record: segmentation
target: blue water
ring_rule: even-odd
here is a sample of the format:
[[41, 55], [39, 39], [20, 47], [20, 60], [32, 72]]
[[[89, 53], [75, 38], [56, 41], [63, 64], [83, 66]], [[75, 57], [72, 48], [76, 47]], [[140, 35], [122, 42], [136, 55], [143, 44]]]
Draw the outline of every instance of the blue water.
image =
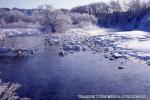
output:
[[[68, 55], [64, 57], [59, 57], [58, 52], [60, 47], [49, 46], [43, 45], [39, 47], [37, 52], [33, 56], [17, 59], [19, 58], [13, 59], [0, 59], [0, 69], [1, 73], [0, 78], [5, 82], [12, 82], [21, 84], [23, 86], [16, 92], [22, 97], [28, 97], [34, 100], [80, 100], [77, 96], [81, 94], [108, 95], [123, 95], [121, 94], [145, 95], [149, 97], [150, 89], [150, 76], [149, 71], [150, 73], [150, 67], [144, 64], [141, 64], [121, 59], [119, 60], [110, 61], [102, 56], [102, 54], [94, 54], [91, 52], [78, 52]], [[35, 46], [29, 46], [34, 47], [42, 42], [42, 40], [37, 38], [37, 40], [30, 39], [25, 39], [29, 41], [23, 41], [28, 43], [25, 44], [31, 43]], [[124, 63], [124, 69], [119, 71], [118, 67], [121, 66], [122, 61], [127, 63]]]

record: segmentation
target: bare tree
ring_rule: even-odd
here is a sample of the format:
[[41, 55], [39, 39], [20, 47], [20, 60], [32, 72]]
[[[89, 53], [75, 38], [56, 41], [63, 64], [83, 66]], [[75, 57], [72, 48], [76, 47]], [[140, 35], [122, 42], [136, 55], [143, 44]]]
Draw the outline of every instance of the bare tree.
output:
[[122, 3], [123, 7], [124, 5], [124, 10], [127, 11], [132, 12], [136, 12], [140, 10], [141, 8], [141, 0], [128, 0], [130, 1], [123, 0]]
[[42, 19], [41, 20], [41, 24], [48, 28], [53, 32], [62, 32], [66, 31], [67, 27], [68, 29], [69, 27], [70, 26], [72, 22], [71, 23], [71, 19], [68, 15], [64, 14], [61, 10], [52, 9], [54, 8], [50, 5], [44, 5], [46, 6], [41, 6], [40, 10], [41, 10]]
[[121, 10], [121, 6], [118, 0], [116, 1], [111, 1], [110, 3], [110, 7], [113, 13], [116, 12], [121, 12], [122, 8]]
[[73, 23], [73, 25], [78, 25], [84, 22], [85, 23], [90, 23], [88, 24], [92, 23], [90, 24], [96, 24], [97, 22], [97, 18], [93, 15], [85, 14], [75, 13], [71, 13], [70, 15], [72, 19]]

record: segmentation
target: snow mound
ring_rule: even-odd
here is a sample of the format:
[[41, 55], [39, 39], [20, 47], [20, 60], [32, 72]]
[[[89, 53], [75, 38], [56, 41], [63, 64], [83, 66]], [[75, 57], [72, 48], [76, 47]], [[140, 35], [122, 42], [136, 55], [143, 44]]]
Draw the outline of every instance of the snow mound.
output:
[[27, 36], [38, 35], [42, 33], [37, 29], [31, 28], [9, 28], [11, 29], [7, 28], [5, 29], [1, 29], [1, 31], [4, 35], [5, 33], [5, 36], [9, 37], [22, 36]]

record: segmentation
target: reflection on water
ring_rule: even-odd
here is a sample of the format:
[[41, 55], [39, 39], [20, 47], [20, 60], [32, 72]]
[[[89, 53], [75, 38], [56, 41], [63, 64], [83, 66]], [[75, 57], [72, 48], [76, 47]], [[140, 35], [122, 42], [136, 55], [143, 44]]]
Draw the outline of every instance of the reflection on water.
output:
[[[117, 69], [123, 59], [111, 61], [107, 59], [103, 58], [101, 54], [93, 54], [89, 52], [79, 52], [62, 57], [58, 57], [58, 51], [59, 47], [56, 47], [40, 45], [38, 51], [35, 55], [28, 57], [20, 59], [11, 59], [4, 61], [0, 58], [1, 64], [0, 62], [1, 78], [6, 82], [15, 82], [19, 83], [23, 85], [18, 92], [21, 96], [25, 97], [29, 97], [33, 100], [78, 100], [77, 96], [80, 94], [135, 94], [143, 94], [149, 96], [150, 90], [150, 76], [149, 71], [150, 73], [150, 68], [146, 65], [141, 65], [128, 61], [124, 65], [124, 70], [119, 70]], [[22, 43], [21, 46], [26, 44], [27, 47], [34, 46], [41, 44], [42, 40], [41, 38], [33, 37], [18, 39], [17, 40], [19, 44]]]

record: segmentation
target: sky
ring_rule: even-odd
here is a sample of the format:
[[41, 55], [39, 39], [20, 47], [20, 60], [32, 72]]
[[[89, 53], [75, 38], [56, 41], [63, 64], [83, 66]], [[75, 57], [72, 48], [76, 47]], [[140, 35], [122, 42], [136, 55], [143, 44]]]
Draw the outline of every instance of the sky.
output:
[[76, 6], [83, 5], [95, 2], [105, 1], [106, 2], [111, 1], [109, 0], [0, 0], [0, 8], [4, 7], [11, 8], [15, 7], [22, 8], [36, 8], [40, 5], [45, 4], [50, 4], [54, 6], [56, 8], [65, 8], [69, 9]]

